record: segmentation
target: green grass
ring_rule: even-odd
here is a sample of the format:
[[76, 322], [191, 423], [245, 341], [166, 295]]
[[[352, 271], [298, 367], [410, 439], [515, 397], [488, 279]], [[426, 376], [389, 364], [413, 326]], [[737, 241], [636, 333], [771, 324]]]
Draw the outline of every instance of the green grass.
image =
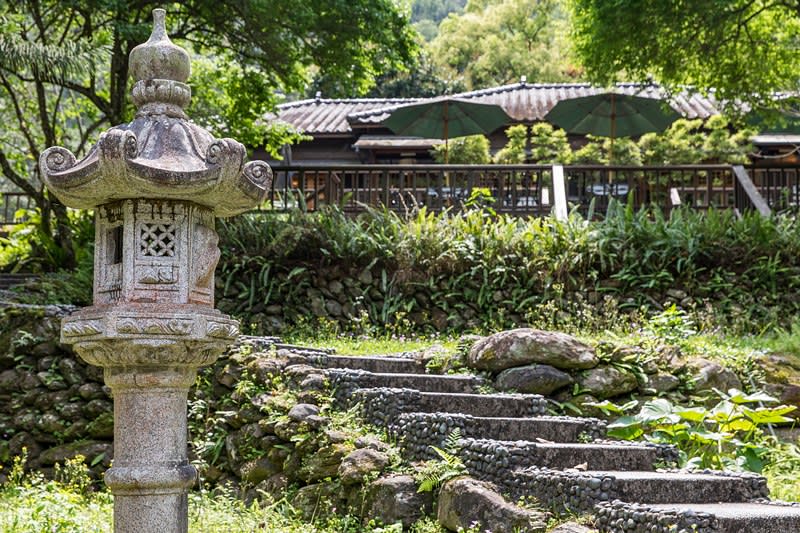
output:
[[287, 337], [285, 341], [303, 346], [319, 348], [334, 348], [337, 355], [381, 355], [422, 350], [437, 345], [441, 345], [448, 349], [455, 349], [458, 339], [451, 337], [428, 337], [424, 336], [398, 337], [386, 336], [378, 338], [359, 336], [327, 336], [315, 338], [311, 338], [305, 335]]
[[[29, 479], [19, 484], [7, 485], [0, 490], [0, 533], [97, 533], [112, 532], [113, 498], [107, 491], [85, 494], [77, 493], [68, 486], [55, 482]], [[189, 531], [195, 533], [240, 533], [249, 532], [274, 533], [400, 533], [401, 528], [371, 524], [362, 525], [360, 519], [350, 516], [337, 516], [322, 518], [314, 524], [297, 518], [294, 510], [281, 502], [272, 506], [248, 505], [224, 493], [194, 492], [189, 494]], [[424, 519], [413, 525], [412, 533], [445, 533], [432, 519]]]

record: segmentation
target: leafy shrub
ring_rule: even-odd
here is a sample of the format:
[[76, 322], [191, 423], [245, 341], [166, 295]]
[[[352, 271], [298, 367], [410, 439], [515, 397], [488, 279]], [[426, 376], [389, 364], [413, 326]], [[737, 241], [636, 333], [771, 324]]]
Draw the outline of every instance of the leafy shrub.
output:
[[[729, 392], [716, 391], [721, 399], [714, 407], [709, 408], [699, 405], [687, 407], [676, 406], [666, 399], [659, 398], [645, 402], [637, 414], [620, 418], [608, 426], [608, 436], [629, 440], [645, 436], [650, 441], [678, 446], [682, 459], [682, 466], [761, 472], [771, 452], [763, 430], [768, 424], [787, 423], [793, 420], [785, 415], [795, 410], [794, 406], [778, 406], [768, 407], [763, 404], [776, 404], [778, 400], [764, 393], [746, 394], [733, 388]], [[625, 407], [630, 408], [636, 406], [634, 402]]]
[[486, 164], [491, 162], [491, 158], [489, 150], [489, 141], [484, 135], [472, 135], [451, 139], [445, 144], [435, 146], [433, 150], [433, 156], [437, 163], [462, 164]]

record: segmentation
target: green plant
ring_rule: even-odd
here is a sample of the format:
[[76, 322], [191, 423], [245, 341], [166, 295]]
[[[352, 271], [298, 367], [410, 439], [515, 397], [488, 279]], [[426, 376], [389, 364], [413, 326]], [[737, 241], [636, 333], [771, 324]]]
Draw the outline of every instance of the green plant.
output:
[[527, 125], [517, 124], [506, 129], [506, 134], [509, 140], [505, 147], [496, 153], [494, 159], [494, 163], [505, 164], [521, 164], [526, 162]]
[[[666, 399], [660, 398], [645, 402], [637, 414], [621, 417], [608, 426], [608, 436], [624, 439], [633, 439], [644, 437], [651, 441], [676, 445], [681, 453], [682, 464], [689, 467], [761, 471], [768, 457], [769, 449], [765, 441], [763, 427], [769, 424], [786, 423], [792, 420], [784, 415], [794, 410], [793, 406], [780, 406], [767, 407], [762, 404], [776, 404], [778, 400], [764, 393], [747, 394], [734, 389], [727, 392], [715, 391], [721, 399], [715, 406], [709, 408], [699, 405], [684, 407], [675, 405]], [[622, 407], [614, 407], [614, 411], [618, 412], [635, 407], [634, 402]]]
[[486, 164], [491, 162], [491, 157], [489, 151], [489, 141], [484, 135], [471, 135], [448, 140], [447, 145], [443, 144], [435, 146], [432, 154], [435, 160], [439, 163], [445, 163], [445, 153], [447, 156], [447, 162], [450, 164]]
[[416, 473], [415, 478], [419, 484], [418, 492], [431, 492], [438, 488], [448, 480], [467, 473], [467, 469], [457, 454], [460, 448], [459, 443], [461, 436], [460, 429], [455, 428], [448, 435], [444, 443], [442, 448], [431, 446], [431, 448], [440, 459], [426, 461], [421, 469]]

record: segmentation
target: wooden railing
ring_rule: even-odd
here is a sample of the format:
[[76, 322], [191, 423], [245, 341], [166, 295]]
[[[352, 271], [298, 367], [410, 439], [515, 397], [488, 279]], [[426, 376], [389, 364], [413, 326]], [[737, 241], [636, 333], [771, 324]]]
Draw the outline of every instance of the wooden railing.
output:
[[[565, 166], [535, 165], [353, 165], [349, 166], [321, 165], [273, 166], [275, 176], [272, 193], [263, 208], [279, 212], [297, 208], [313, 211], [325, 204], [335, 204], [350, 212], [358, 212], [369, 206], [381, 206], [401, 212], [425, 205], [429, 210], [460, 209], [467, 205], [476, 188], [480, 188], [492, 198], [491, 207], [499, 213], [541, 216], [551, 213], [556, 205], [556, 199], [561, 196], [571, 208], [576, 208], [585, 215], [591, 210], [601, 216], [606, 210], [611, 198], [626, 202], [630, 198], [637, 209], [644, 205], [658, 205], [666, 213], [680, 205], [702, 210], [711, 208], [745, 210], [756, 209], [750, 197], [762, 189], [757, 185], [745, 193], [731, 165], [626, 166], [576, 165]], [[559, 168], [563, 174], [563, 179], [554, 180], [554, 170]], [[566, 206], [559, 210], [562, 217]]]
[[367, 206], [379, 206], [405, 213], [423, 205], [434, 212], [446, 209], [462, 209], [472, 201], [479, 201], [475, 191], [479, 189], [495, 212], [519, 215], [546, 215], [552, 208], [552, 167], [548, 165], [351, 165], [298, 166], [274, 166], [273, 190], [264, 208], [279, 211], [298, 208], [313, 211], [325, 204], [335, 204], [349, 212], [362, 211]]
[[[646, 205], [657, 205], [666, 213], [680, 205], [701, 210], [712, 208], [734, 210], [739, 213], [751, 210], [767, 213], [800, 207], [800, 167], [734, 167], [727, 165], [627, 166], [572, 165], [278, 165], [273, 167], [274, 177], [272, 188], [260, 210], [278, 213], [293, 210], [314, 211], [329, 203], [351, 213], [363, 211], [367, 206], [387, 208], [404, 214], [424, 205], [430, 211], [459, 210], [474, 204], [487, 205], [499, 213], [523, 216], [543, 216], [552, 213], [563, 219], [569, 209], [576, 209], [587, 216], [592, 208], [595, 215], [603, 216], [611, 200], [632, 201], [636, 209]], [[30, 198], [18, 193], [3, 193], [2, 224], [13, 224], [16, 211], [32, 206]]]
[[730, 165], [625, 166], [575, 165], [564, 167], [568, 201], [586, 215], [592, 205], [595, 213], [603, 214], [612, 198], [624, 202], [631, 198], [635, 209], [645, 205], [657, 205], [666, 213], [678, 206], [683, 205], [704, 211], [710, 208], [734, 209], [734, 187], [735, 177]]
[[773, 211], [797, 211], [800, 206], [800, 166], [776, 166], [766, 167], [747, 167], [747, 172], [762, 197]]
[[2, 202], [0, 205], [0, 226], [18, 224], [22, 219], [16, 215], [19, 210], [32, 208], [34, 205], [33, 199], [29, 196], [23, 193], [9, 192], [2, 192]]

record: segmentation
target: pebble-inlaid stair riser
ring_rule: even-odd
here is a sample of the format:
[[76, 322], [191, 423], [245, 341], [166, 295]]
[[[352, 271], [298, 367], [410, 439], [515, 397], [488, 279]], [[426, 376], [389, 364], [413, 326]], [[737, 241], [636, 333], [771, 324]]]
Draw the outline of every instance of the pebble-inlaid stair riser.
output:
[[[514, 497], [532, 494], [544, 505], [559, 514], [570, 513], [590, 513], [597, 504], [620, 499], [615, 486], [617, 480], [611, 476], [598, 477], [591, 474], [578, 471], [565, 471], [542, 468], [531, 468], [527, 470], [514, 472], [503, 485]], [[769, 496], [765, 478], [756, 474], [703, 470], [692, 473], [710, 475], [722, 478], [740, 478], [746, 482], [747, 501], [752, 501]], [[681, 473], [686, 471], [671, 470], [671, 472]]]

